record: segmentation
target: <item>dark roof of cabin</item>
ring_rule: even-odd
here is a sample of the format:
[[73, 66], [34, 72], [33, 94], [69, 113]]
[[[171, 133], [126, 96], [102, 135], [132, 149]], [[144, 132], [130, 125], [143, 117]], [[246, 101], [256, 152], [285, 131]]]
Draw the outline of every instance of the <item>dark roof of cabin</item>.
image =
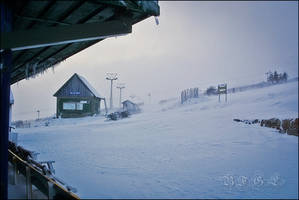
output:
[[[8, 34], [12, 35], [13, 32], [32, 30], [39, 30], [43, 28], [56, 27], [65, 27], [71, 25], [87, 24], [89, 23], [118, 21], [124, 24], [134, 24], [143, 20], [151, 16], [158, 16], [160, 12], [157, 1], [116, 0], [109, 1], [95, 0], [62, 1], [54, 0], [46, 0], [42, 1], [28, 0], [21, 1], [17, 0], [10, 0], [12, 1], [7, 1], [12, 11], [12, 30]], [[20, 50], [13, 50], [12, 55], [11, 85], [21, 80], [42, 72], [48, 68], [61, 62], [69, 57], [98, 42], [104, 39], [95, 39], [93, 40], [76, 42]], [[4, 47], [1, 44], [2, 51]], [[8, 40], [2, 40], [6, 42]]]
[[129, 103], [132, 104], [137, 105], [137, 104], [129, 100], [126, 100], [121, 103], [123, 104]]
[[101, 98], [105, 98], [103, 97], [102, 97], [90, 83], [82, 76], [77, 74], [79, 78], [88, 89], [89, 90], [91, 90], [89, 91], [95, 95], [95, 97]]
[[58, 97], [62, 90], [63, 89], [67, 86], [70, 81], [71, 81], [76, 77], [77, 77], [81, 84], [84, 85], [85, 88], [95, 97], [102, 99], [104, 99], [104, 97], [103, 97], [97, 92], [95, 88], [93, 88], [89, 82], [82, 76], [77, 74], [76, 72], [75, 74], [70, 77], [63, 85], [63, 86], [59, 88], [55, 94], [52, 96]]

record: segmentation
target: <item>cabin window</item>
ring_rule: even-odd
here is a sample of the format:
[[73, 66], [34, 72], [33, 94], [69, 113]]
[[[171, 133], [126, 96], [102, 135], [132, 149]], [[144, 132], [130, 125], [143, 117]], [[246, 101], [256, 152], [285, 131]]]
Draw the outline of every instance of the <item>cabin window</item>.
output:
[[63, 103], [63, 110], [75, 110], [76, 108], [76, 104], [74, 103]]
[[76, 110], [83, 110], [83, 103], [76, 103]]
[[64, 102], [63, 105], [63, 110], [83, 110], [83, 103], [66, 102]]

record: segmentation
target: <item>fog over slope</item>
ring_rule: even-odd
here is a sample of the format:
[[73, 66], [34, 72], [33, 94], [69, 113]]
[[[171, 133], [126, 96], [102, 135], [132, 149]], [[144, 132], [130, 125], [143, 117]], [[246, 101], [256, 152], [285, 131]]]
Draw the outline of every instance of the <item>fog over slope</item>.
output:
[[[132, 93], [140, 97], [148, 103], [148, 94], [151, 93], [153, 103], [165, 98], [178, 96], [181, 90], [191, 87], [198, 87], [203, 90], [212, 85], [227, 83], [229, 88], [259, 82], [265, 80], [265, 73], [269, 71], [287, 72], [292, 77], [298, 76], [298, 2], [276, 2], [272, 1], [268, 2], [243, 2], [233, 1], [229, 2], [205, 1], [160, 1], [161, 15], [158, 19], [160, 23], [156, 26], [154, 18], [150, 18], [133, 26], [132, 34], [121, 37], [107, 39], [73, 56], [55, 67], [55, 74], [50, 70], [45, 74], [34, 79], [24, 80], [12, 86], [15, 98], [15, 104], [13, 108], [13, 119], [34, 119], [37, 115], [36, 111], [40, 110], [41, 118], [55, 114], [56, 99], [52, 95], [75, 73], [84, 76], [99, 93], [109, 99], [110, 84], [106, 79], [106, 72], [116, 72], [119, 76], [118, 82], [127, 84], [122, 96], [127, 99]], [[118, 90], [114, 89], [114, 103], [118, 102]]]

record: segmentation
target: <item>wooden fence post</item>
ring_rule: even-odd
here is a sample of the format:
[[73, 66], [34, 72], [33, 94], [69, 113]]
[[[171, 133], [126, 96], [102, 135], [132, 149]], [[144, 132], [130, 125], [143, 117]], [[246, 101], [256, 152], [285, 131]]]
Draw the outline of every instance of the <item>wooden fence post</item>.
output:
[[32, 189], [31, 178], [31, 174], [30, 167], [26, 166], [26, 193], [27, 199], [32, 199]]
[[227, 91], [225, 94], [225, 100], [227, 103]]
[[13, 167], [13, 179], [12, 184], [15, 185], [17, 184], [17, 164], [16, 157], [13, 157], [12, 161]]
[[48, 181], [48, 198], [49, 200], [54, 198], [55, 194], [54, 188], [54, 184], [52, 182]]

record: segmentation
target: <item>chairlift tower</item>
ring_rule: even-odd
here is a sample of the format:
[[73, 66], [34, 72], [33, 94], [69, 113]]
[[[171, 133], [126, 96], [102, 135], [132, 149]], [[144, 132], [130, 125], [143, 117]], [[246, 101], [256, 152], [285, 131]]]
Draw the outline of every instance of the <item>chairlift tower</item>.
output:
[[107, 73], [107, 75], [106, 79], [111, 81], [110, 96], [110, 110], [114, 109], [113, 108], [113, 102], [112, 93], [113, 85], [113, 81], [118, 79], [117, 77], [117, 73]]
[[120, 84], [116, 87], [120, 90], [119, 103], [119, 107], [121, 107], [121, 101], [122, 93], [122, 89], [126, 88], [125, 87], [124, 84]]

